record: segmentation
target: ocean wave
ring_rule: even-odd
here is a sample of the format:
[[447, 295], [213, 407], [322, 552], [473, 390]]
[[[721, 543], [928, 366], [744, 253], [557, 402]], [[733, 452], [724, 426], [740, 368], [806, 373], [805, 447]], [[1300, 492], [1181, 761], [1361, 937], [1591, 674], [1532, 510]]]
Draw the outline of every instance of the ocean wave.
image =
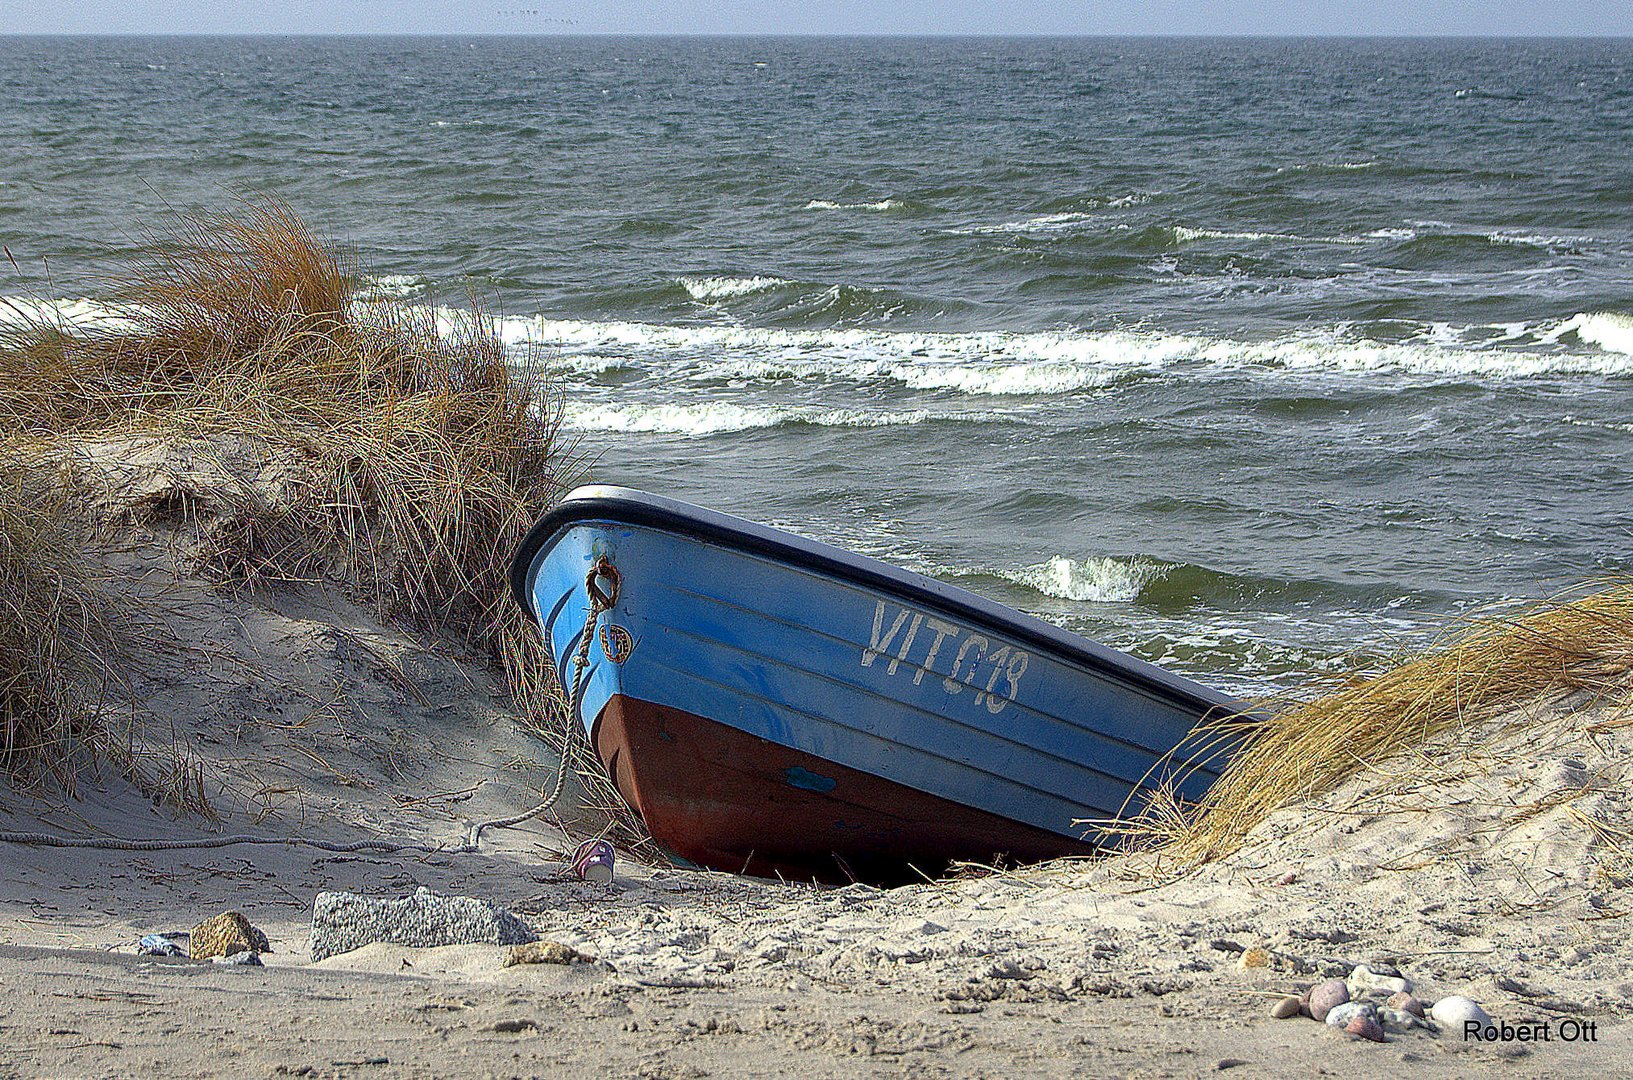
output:
[[725, 276], [680, 276], [674, 280], [696, 300], [703, 301], [737, 297], [772, 290], [791, 284], [787, 279], [771, 276], [756, 276], [743, 277]]
[[1617, 422], [1578, 417], [1573, 414], [1566, 414], [1560, 417], [1560, 422], [1569, 425], [1625, 433], [1633, 433], [1633, 423], [1625, 422]]
[[969, 364], [935, 365], [895, 365], [888, 370], [888, 376], [913, 389], [926, 390], [952, 390], [972, 395], [991, 396], [1024, 395], [1055, 395], [1110, 385], [1117, 380], [1117, 373], [1061, 362], [977, 365]]
[[101, 330], [126, 328], [130, 325], [127, 315], [131, 309], [87, 298], [65, 299], [46, 299], [30, 296], [0, 296], [0, 325], [47, 324], [82, 330]]
[[1544, 340], [1556, 340], [1568, 334], [1573, 334], [1582, 342], [1607, 351], [1633, 356], [1633, 315], [1611, 312], [1577, 313], [1544, 335]]
[[1167, 572], [1167, 566], [1142, 558], [1091, 557], [1079, 560], [1054, 555], [1043, 563], [1014, 571], [998, 571], [998, 575], [1047, 596], [1080, 602], [1134, 602], [1149, 584], [1162, 578]]
[[617, 373], [638, 370], [639, 365], [630, 358], [624, 356], [589, 353], [569, 355], [553, 355], [542, 361], [542, 367], [551, 373], [584, 376], [595, 378]]
[[417, 275], [366, 275], [358, 292], [359, 299], [404, 299], [416, 296], [426, 290], [428, 284], [425, 278]]
[[[792, 329], [740, 326], [688, 326], [534, 318], [500, 320], [499, 331], [508, 345], [577, 351], [625, 353], [669, 367], [703, 370], [724, 356], [761, 365], [766, 377], [888, 379], [917, 386], [980, 393], [1060, 393], [1189, 367], [1224, 370], [1281, 369], [1291, 371], [1497, 379], [1566, 375], [1633, 376], [1633, 320], [1623, 315], [1582, 315], [1535, 339], [1553, 348], [1487, 347], [1425, 341], [1368, 341], [1339, 328], [1254, 341], [1146, 330], [1004, 332], [1000, 331], [944, 332], [865, 329]], [[1558, 340], [1568, 332], [1599, 351], [1572, 350]]]
[[1328, 163], [1320, 162], [1302, 163], [1276, 168], [1276, 173], [1295, 172], [1340, 172], [1365, 170], [1377, 167], [1380, 163], [1374, 160]]
[[1174, 226], [1172, 232], [1176, 243], [1183, 243], [1222, 239], [1255, 241], [1284, 240], [1305, 243], [1317, 243], [1347, 245], [1360, 245], [1368, 243], [1368, 238], [1355, 236], [1308, 236], [1284, 233], [1249, 231], [1236, 231]]
[[919, 424], [931, 420], [982, 419], [981, 414], [937, 414], [922, 410], [875, 412], [795, 406], [781, 407], [743, 406], [725, 401], [685, 405], [615, 405], [569, 406], [564, 419], [566, 426], [576, 429], [624, 433], [645, 433], [701, 436], [799, 424], [826, 427], [869, 428]]
[[1132, 192], [1124, 195], [1106, 198], [1072, 199], [1069, 204], [1073, 209], [1040, 214], [1017, 220], [948, 228], [941, 231], [948, 234], [957, 235], [1048, 234], [1073, 230], [1082, 225], [1098, 220], [1102, 216], [1091, 211], [1110, 209], [1121, 209], [1149, 202], [1154, 195], [1147, 192]]
[[875, 202], [847, 203], [817, 199], [810, 200], [802, 209], [806, 210], [833, 211], [884, 211], [902, 209], [908, 206], [905, 202], [890, 198]]
[[943, 231], [955, 235], [1027, 234], [1060, 232], [1072, 229], [1084, 223], [1095, 220], [1097, 215], [1084, 211], [1066, 211], [1036, 216], [1022, 220], [991, 224], [951, 228]]

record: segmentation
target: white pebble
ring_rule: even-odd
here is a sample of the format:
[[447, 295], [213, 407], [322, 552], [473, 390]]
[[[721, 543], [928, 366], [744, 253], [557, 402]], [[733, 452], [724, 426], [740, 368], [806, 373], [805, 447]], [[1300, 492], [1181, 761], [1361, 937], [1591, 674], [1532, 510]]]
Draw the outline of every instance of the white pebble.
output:
[[1378, 1010], [1377, 1017], [1380, 1023], [1386, 1030], [1395, 1031], [1404, 1031], [1419, 1027], [1428, 1027], [1426, 1021], [1410, 1012], [1386, 1007]]
[[1464, 1022], [1472, 1020], [1477, 1021], [1483, 1027], [1491, 1023], [1491, 1018], [1477, 1002], [1465, 996], [1455, 995], [1439, 999], [1430, 1010], [1430, 1017], [1437, 1023], [1449, 1029], [1455, 1034], [1462, 1035]]
[[1413, 986], [1410, 980], [1403, 977], [1386, 975], [1375, 971], [1365, 964], [1356, 966], [1346, 981], [1351, 993], [1352, 998], [1357, 998], [1368, 991], [1381, 991], [1389, 993], [1410, 992]]
[[1372, 1017], [1375, 1013], [1375, 1008], [1370, 1003], [1353, 1001], [1338, 1005], [1329, 1010], [1325, 1018], [1325, 1024], [1342, 1029], [1357, 1017]]

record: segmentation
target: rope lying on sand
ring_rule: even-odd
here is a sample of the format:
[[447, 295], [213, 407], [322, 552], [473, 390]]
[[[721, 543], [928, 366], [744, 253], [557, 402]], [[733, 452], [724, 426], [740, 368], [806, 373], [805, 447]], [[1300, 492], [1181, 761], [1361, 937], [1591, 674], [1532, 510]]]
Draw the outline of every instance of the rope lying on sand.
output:
[[[592, 569], [586, 581], [588, 612], [575, 658], [572, 692], [568, 701], [567, 726], [552, 792], [544, 801], [519, 814], [471, 824], [464, 842], [455, 847], [394, 840], [329, 841], [300, 836], [273, 837], [244, 834], [186, 839], [142, 839], [70, 837], [41, 832], [0, 830], [0, 842], [49, 847], [142, 851], [216, 848], [243, 844], [273, 844], [310, 847], [337, 853], [414, 851], [432, 854], [466, 854], [478, 851], [481, 835], [486, 829], [512, 827], [551, 809], [563, 793], [574, 734], [582, 730], [581, 714], [590, 647], [600, 612], [610, 609], [618, 594], [619, 578], [604, 556]], [[612, 583], [610, 594], [600, 589], [595, 579], [606, 576]]]
[[347, 843], [333, 842], [296, 836], [274, 837], [237, 834], [227, 836], [172, 840], [69, 837], [39, 832], [15, 831], [0, 831], [0, 842], [56, 847], [142, 851], [214, 848], [242, 844], [282, 844], [294, 846], [307, 846], [335, 852], [379, 851], [388, 852], [411, 850], [438, 853], [456, 854], [475, 850], [474, 845], [468, 843], [452, 848], [408, 842], [369, 840]]

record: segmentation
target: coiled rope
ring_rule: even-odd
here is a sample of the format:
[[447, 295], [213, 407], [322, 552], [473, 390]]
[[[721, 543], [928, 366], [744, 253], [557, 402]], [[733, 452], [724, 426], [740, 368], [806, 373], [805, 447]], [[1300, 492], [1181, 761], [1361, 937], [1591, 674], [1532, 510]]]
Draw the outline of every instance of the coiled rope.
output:
[[[612, 608], [619, 594], [620, 576], [605, 555], [599, 559], [586, 577], [587, 615], [574, 662], [571, 694], [567, 696], [566, 727], [553, 788], [545, 800], [522, 813], [472, 824], [462, 844], [451, 846], [389, 840], [364, 840], [346, 843], [297, 836], [276, 837], [245, 834], [186, 839], [140, 839], [71, 837], [42, 832], [0, 830], [0, 842], [49, 847], [139, 851], [206, 849], [248, 844], [268, 844], [309, 847], [336, 853], [416, 851], [431, 854], [463, 854], [477, 852], [483, 830], [511, 827], [552, 809], [563, 793], [573, 747], [584, 736], [582, 708], [587, 681], [589, 654], [599, 614]], [[552, 672], [557, 669], [547, 633], [543, 643]], [[611, 585], [604, 591], [597, 582], [604, 577]]]

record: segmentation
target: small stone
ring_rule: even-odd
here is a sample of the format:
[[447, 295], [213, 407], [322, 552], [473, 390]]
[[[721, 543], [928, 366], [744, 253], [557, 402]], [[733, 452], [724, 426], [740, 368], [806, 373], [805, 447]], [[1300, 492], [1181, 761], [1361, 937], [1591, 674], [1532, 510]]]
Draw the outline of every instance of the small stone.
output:
[[218, 955], [213, 958], [213, 963], [221, 965], [244, 966], [264, 966], [257, 951], [239, 951], [228, 955]]
[[1283, 874], [1274, 880], [1272, 884], [1278, 886], [1284, 886], [1292, 884], [1299, 880], [1298, 876], [1296, 872], [1289, 871]]
[[1439, 999], [1430, 1010], [1430, 1017], [1437, 1023], [1455, 1033], [1462, 1034], [1466, 1021], [1475, 1020], [1483, 1027], [1491, 1024], [1491, 1018], [1479, 1004], [1472, 999], [1462, 995], [1454, 995]]
[[1324, 1021], [1328, 1012], [1333, 1008], [1350, 1000], [1349, 990], [1344, 980], [1334, 978], [1318, 984], [1311, 989], [1309, 999], [1310, 1016], [1319, 1021]]
[[1426, 1018], [1426, 1012], [1423, 1003], [1409, 992], [1402, 991], [1391, 995], [1385, 1003], [1386, 1007], [1410, 1013], [1421, 1019]]
[[1245, 970], [1268, 967], [1271, 960], [1271, 952], [1259, 945], [1244, 949], [1239, 957], [1236, 965], [1239, 970]]
[[1245, 1059], [1233, 1058], [1222, 1058], [1216, 1062], [1214, 1067], [1215, 1071], [1225, 1071], [1240, 1066], [1248, 1064]]
[[1323, 1022], [1332, 1027], [1345, 1028], [1355, 1018], [1359, 1016], [1375, 1016], [1376, 1009], [1368, 1002], [1349, 1001], [1338, 1005], [1329, 1010]]
[[1384, 1032], [1377, 1020], [1369, 1016], [1361, 1015], [1351, 1020], [1344, 1030], [1351, 1035], [1364, 1039], [1376, 1042], [1385, 1042]]
[[1422, 1017], [1407, 1011], [1386, 1006], [1377, 1011], [1377, 1018], [1382, 1026], [1389, 1031], [1406, 1031], [1415, 1028], [1427, 1028], [1428, 1024]]
[[534, 1020], [526, 1018], [509, 1018], [496, 1021], [493, 1025], [492, 1030], [499, 1033], [519, 1033], [524, 1031], [537, 1029], [538, 1025]]
[[1346, 980], [1352, 999], [1370, 991], [1382, 991], [1390, 993], [1409, 992], [1413, 989], [1411, 982], [1397, 973], [1389, 974], [1378, 970], [1367, 964], [1360, 964], [1355, 967]]
[[239, 912], [227, 911], [196, 926], [190, 933], [190, 956], [194, 959], [208, 959], [218, 956], [227, 956], [240, 952], [270, 952], [266, 936]]
[[503, 967], [531, 964], [548, 964], [567, 965], [593, 963], [593, 959], [567, 946], [552, 940], [546, 939], [512, 946], [504, 961]]
[[1302, 1005], [1299, 997], [1290, 995], [1281, 999], [1273, 1008], [1271, 1015], [1277, 1019], [1285, 1019], [1295, 1017], [1300, 1013]]

